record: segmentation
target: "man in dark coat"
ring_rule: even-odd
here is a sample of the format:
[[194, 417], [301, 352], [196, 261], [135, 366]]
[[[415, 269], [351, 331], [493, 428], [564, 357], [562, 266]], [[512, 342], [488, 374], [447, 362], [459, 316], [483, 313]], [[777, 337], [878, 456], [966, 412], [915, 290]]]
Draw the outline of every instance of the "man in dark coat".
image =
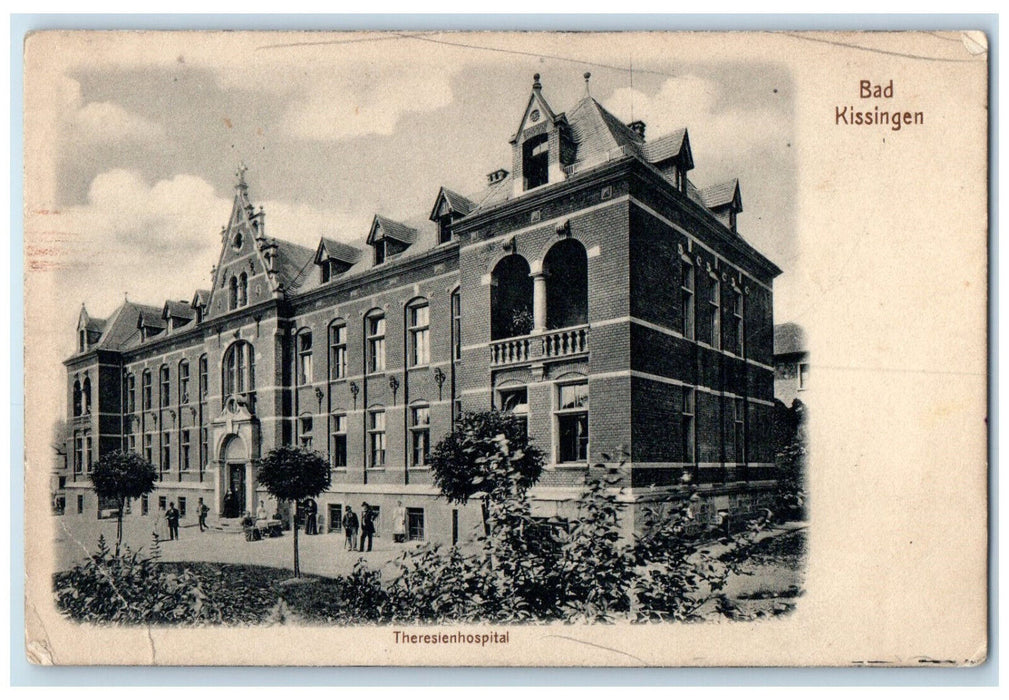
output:
[[168, 510], [166, 513], [166, 519], [168, 523], [170, 540], [179, 540], [179, 526], [180, 512], [175, 506], [174, 502], [171, 502]]
[[367, 540], [367, 551], [372, 551], [372, 541], [375, 530], [374, 523], [374, 515], [369, 505], [366, 502], [362, 504], [361, 531], [361, 535], [359, 551], [365, 552], [365, 543]]
[[347, 509], [342, 522], [345, 532], [346, 539], [345, 544], [345, 548], [351, 551], [355, 549], [355, 543], [359, 524], [359, 520], [357, 514], [353, 512], [352, 508], [348, 505]]

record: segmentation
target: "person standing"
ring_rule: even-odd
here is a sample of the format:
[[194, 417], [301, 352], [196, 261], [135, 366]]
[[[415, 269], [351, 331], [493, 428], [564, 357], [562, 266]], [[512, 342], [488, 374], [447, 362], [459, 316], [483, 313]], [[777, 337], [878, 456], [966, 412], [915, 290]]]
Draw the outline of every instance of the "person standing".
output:
[[206, 519], [210, 509], [204, 504], [203, 498], [199, 498], [197, 507], [199, 528], [202, 533], [207, 529]]
[[366, 502], [362, 504], [361, 529], [360, 543], [359, 552], [365, 552], [365, 543], [367, 540], [367, 551], [371, 552], [373, 536], [375, 531], [374, 524], [374, 516], [369, 505]]
[[316, 519], [317, 507], [316, 502], [312, 499], [307, 499], [305, 503], [305, 535], [313, 535], [317, 534], [316, 523]]
[[166, 514], [166, 518], [168, 525], [170, 540], [179, 540], [179, 525], [180, 513], [172, 501]]
[[168, 538], [167, 523], [167, 516], [165, 506], [160, 504], [155, 518], [153, 532], [159, 541], [163, 541]]
[[394, 535], [394, 541], [398, 543], [406, 542], [406, 509], [404, 508], [401, 500], [399, 500], [395, 509], [393, 517]]
[[346, 537], [345, 546], [346, 550], [354, 551], [359, 522], [357, 514], [353, 512], [352, 508], [348, 505], [347, 509], [342, 521]]

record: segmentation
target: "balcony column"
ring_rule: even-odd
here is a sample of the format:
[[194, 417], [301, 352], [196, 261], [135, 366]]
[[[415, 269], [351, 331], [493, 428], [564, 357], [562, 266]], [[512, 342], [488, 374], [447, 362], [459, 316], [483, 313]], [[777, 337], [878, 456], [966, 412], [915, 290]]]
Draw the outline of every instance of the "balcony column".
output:
[[531, 274], [533, 281], [533, 333], [545, 332], [547, 321], [547, 294], [546, 275], [538, 264]]

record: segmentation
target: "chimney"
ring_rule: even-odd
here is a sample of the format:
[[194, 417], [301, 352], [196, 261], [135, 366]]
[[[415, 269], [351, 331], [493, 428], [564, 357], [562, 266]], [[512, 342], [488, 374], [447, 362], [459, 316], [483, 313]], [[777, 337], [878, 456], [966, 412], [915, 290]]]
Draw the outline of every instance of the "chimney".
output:
[[646, 126], [644, 122], [640, 120], [636, 120], [628, 124], [628, 127], [635, 133], [644, 141], [645, 135], [645, 130]]
[[508, 176], [509, 172], [503, 169], [499, 169], [492, 172], [487, 175], [488, 183], [491, 184], [495, 184], [502, 181]]

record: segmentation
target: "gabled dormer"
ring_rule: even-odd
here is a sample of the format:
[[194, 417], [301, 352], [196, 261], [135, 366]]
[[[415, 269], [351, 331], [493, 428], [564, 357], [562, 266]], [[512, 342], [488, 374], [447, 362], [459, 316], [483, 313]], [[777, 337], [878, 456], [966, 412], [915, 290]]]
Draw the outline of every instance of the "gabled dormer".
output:
[[361, 251], [349, 245], [324, 237], [320, 241], [316, 251], [314, 262], [320, 269], [320, 279], [323, 284], [330, 282], [346, 272], [360, 259]]
[[[683, 128], [641, 145], [641, 153], [645, 160], [660, 170], [674, 185], [681, 193], [687, 193], [687, 173], [694, 168], [694, 164], [687, 129]], [[642, 136], [644, 132], [644, 126], [642, 122], [641, 127]]]
[[140, 333], [140, 337], [141, 341], [145, 341], [164, 332], [167, 328], [167, 324], [162, 317], [160, 310], [155, 307], [140, 306], [138, 311], [137, 326]]
[[210, 294], [210, 290], [197, 290], [190, 305], [195, 315], [197, 323], [202, 323], [206, 316], [207, 309], [209, 302]]
[[166, 329], [170, 332], [177, 330], [185, 326], [194, 320], [196, 314], [190, 303], [183, 301], [172, 301], [170, 300], [165, 302], [162, 312], [162, 319], [165, 323]]
[[733, 232], [737, 232], [737, 214], [743, 211], [741, 196], [741, 191], [738, 179], [733, 180], [706, 188], [700, 191], [700, 196], [703, 204], [728, 228]]
[[392, 257], [401, 253], [416, 240], [417, 231], [406, 225], [381, 216], [375, 215], [366, 243], [374, 249], [374, 265], [380, 265]]
[[104, 328], [105, 322], [103, 319], [91, 318], [86, 310], [85, 306], [82, 304], [77, 326], [77, 351], [80, 353], [86, 352], [93, 346], [99, 342]]
[[549, 183], [558, 182], [564, 178], [564, 166], [573, 162], [575, 149], [565, 114], [555, 114], [542, 94], [539, 74], [535, 74], [532, 91], [518, 128], [510, 142], [513, 148], [514, 196]]
[[454, 221], [467, 215], [476, 208], [475, 203], [445, 187], [441, 187], [429, 219], [438, 225], [438, 245], [452, 241], [452, 226]]

